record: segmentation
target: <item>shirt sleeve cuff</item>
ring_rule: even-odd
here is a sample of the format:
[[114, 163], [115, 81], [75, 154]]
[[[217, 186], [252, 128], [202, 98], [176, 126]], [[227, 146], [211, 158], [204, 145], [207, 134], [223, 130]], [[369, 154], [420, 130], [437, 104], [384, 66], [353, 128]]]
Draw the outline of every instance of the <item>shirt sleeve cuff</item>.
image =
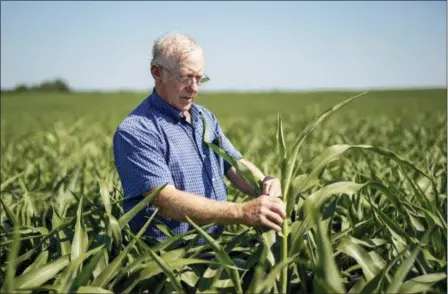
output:
[[126, 193], [128, 198], [132, 198], [141, 196], [151, 190], [162, 186], [166, 184], [175, 186], [174, 185], [171, 180], [167, 180], [158, 179], [154, 180], [148, 180], [142, 183], [133, 189], [129, 191]]

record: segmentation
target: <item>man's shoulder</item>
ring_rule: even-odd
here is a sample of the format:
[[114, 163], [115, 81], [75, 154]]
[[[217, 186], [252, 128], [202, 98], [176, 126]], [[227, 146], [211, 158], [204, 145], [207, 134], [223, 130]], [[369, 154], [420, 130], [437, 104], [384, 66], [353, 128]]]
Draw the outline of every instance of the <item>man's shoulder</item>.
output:
[[140, 150], [144, 146], [153, 145], [162, 146], [163, 144], [161, 137], [155, 124], [153, 120], [149, 117], [144, 117], [130, 114], [119, 125], [116, 129], [112, 139], [114, 147], [114, 151], [118, 146], [126, 146], [127, 150]]
[[141, 135], [156, 132], [157, 128], [156, 123], [157, 118], [148, 106], [145, 100], [128, 114], [118, 125], [115, 131], [115, 135], [118, 133], [123, 133], [135, 135]]

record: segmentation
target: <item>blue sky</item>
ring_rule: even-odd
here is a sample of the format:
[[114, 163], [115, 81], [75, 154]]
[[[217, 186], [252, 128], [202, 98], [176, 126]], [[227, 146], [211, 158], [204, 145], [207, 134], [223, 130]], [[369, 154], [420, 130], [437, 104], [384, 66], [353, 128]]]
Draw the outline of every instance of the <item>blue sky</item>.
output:
[[117, 90], [121, 89], [146, 90], [154, 86], [149, 70], [151, 48], [155, 39], [167, 31], [180, 31], [189, 34], [200, 42], [205, 51], [206, 63], [205, 70], [212, 80], [203, 88], [207, 90], [283, 90], [350, 89], [420, 87], [446, 87], [446, 2], [442, 1], [346, 1], [226, 2], [146, 2], [142, 1], [110, 2], [103, 1], [93, 2], [30, 2], [7, 2], [1, 1], [1, 88], [10, 88], [19, 83], [34, 84], [61, 76], [75, 89]]

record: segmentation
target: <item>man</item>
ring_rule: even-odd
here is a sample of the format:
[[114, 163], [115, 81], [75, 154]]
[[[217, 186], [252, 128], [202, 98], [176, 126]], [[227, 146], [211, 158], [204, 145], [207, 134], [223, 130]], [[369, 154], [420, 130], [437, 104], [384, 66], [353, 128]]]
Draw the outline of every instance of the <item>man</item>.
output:
[[[168, 226], [174, 234], [180, 234], [192, 229], [186, 220], [186, 215], [199, 225], [212, 224], [207, 233], [220, 235], [225, 224], [243, 224], [249, 226], [262, 226], [279, 231], [286, 213], [285, 207], [280, 198], [281, 190], [279, 181], [272, 177], [265, 177], [261, 171], [238, 152], [224, 134], [214, 114], [205, 108], [194, 103], [200, 85], [209, 78], [204, 74], [204, 56], [203, 51], [196, 41], [183, 34], [176, 33], [166, 35], [156, 40], [152, 52], [151, 71], [155, 84], [152, 94], [130, 113], [118, 127], [113, 138], [113, 145], [115, 162], [127, 200], [122, 204], [126, 212], [157, 188], [167, 184], [148, 208], [133, 219], [130, 224], [133, 231], [138, 231], [158, 206], [159, 210], [155, 218]], [[257, 195], [251, 187], [236, 171], [229, 163], [204, 144], [203, 137], [204, 127], [202, 117], [204, 117], [209, 131], [209, 140], [215, 142], [229, 155], [248, 167], [263, 183], [262, 195]], [[245, 203], [228, 203], [224, 176], [241, 191], [255, 198]], [[146, 233], [161, 242], [167, 237], [157, 228], [156, 222], [152, 221]]]

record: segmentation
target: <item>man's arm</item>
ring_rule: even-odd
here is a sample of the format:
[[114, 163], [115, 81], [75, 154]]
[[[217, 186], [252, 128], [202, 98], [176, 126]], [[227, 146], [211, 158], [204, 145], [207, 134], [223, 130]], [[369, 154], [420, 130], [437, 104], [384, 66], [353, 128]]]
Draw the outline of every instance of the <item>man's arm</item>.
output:
[[[242, 164], [248, 167], [250, 171], [254, 174], [257, 181], [262, 181], [266, 179], [265, 175], [252, 163], [244, 158], [242, 154], [236, 149], [224, 133], [217, 120], [213, 113], [209, 112], [212, 117], [212, 120], [215, 125], [215, 131], [220, 139], [220, 148], [230, 156], [237, 160]], [[225, 162], [224, 165], [226, 171], [225, 175], [229, 181], [233, 184], [242, 192], [248, 195], [255, 197], [259, 196], [254, 189], [242, 176], [237, 173], [236, 169]], [[263, 192], [267, 192], [264, 188]], [[269, 183], [264, 184], [264, 186]], [[268, 193], [261, 193], [264, 194]]]
[[176, 189], [169, 169], [164, 158], [161, 146], [155, 132], [149, 132], [145, 130], [121, 129], [114, 134], [114, 149], [115, 163], [126, 195], [147, 195], [162, 185], [168, 184], [153, 200], [154, 204], [159, 207], [159, 213], [165, 217], [180, 221], [186, 221], [186, 215], [199, 224], [213, 223], [218, 224], [244, 224], [250, 226], [263, 226], [280, 231], [282, 222], [286, 215], [285, 206], [279, 199], [273, 199], [267, 196], [262, 196], [243, 204], [215, 201], [202, 196], [184, 192]]
[[[186, 216], [190, 217], [196, 224], [202, 225], [212, 223], [224, 225], [227, 224], [243, 224], [249, 226], [264, 226], [279, 231], [286, 215], [284, 203], [279, 199], [263, 196], [245, 203], [235, 203], [223, 201], [216, 201], [197, 195], [179, 190], [173, 186], [169, 185], [162, 190], [152, 201], [159, 209], [160, 215], [169, 218], [180, 221], [186, 221]], [[144, 194], [146, 196], [154, 190]]]
[[[244, 165], [254, 174], [255, 178], [263, 183], [263, 190], [261, 191], [261, 195], [267, 195], [276, 197], [281, 196], [281, 185], [279, 180], [275, 178], [271, 177], [267, 177], [263, 174], [259, 168], [258, 168], [251, 162], [246, 159], [242, 158], [238, 162]], [[234, 184], [240, 191], [244, 193], [255, 197], [259, 196], [251, 185], [238, 173], [234, 167], [230, 167], [226, 173], [226, 176], [232, 184]]]
[[[259, 196], [254, 189], [251, 184], [250, 184], [238, 173], [236, 169], [232, 165], [228, 170], [225, 175], [230, 182], [234, 185], [242, 192], [248, 195], [255, 197]], [[254, 175], [257, 181], [262, 181], [265, 177], [261, 170], [257, 168], [254, 164], [244, 158], [239, 160], [239, 162], [247, 167]]]

